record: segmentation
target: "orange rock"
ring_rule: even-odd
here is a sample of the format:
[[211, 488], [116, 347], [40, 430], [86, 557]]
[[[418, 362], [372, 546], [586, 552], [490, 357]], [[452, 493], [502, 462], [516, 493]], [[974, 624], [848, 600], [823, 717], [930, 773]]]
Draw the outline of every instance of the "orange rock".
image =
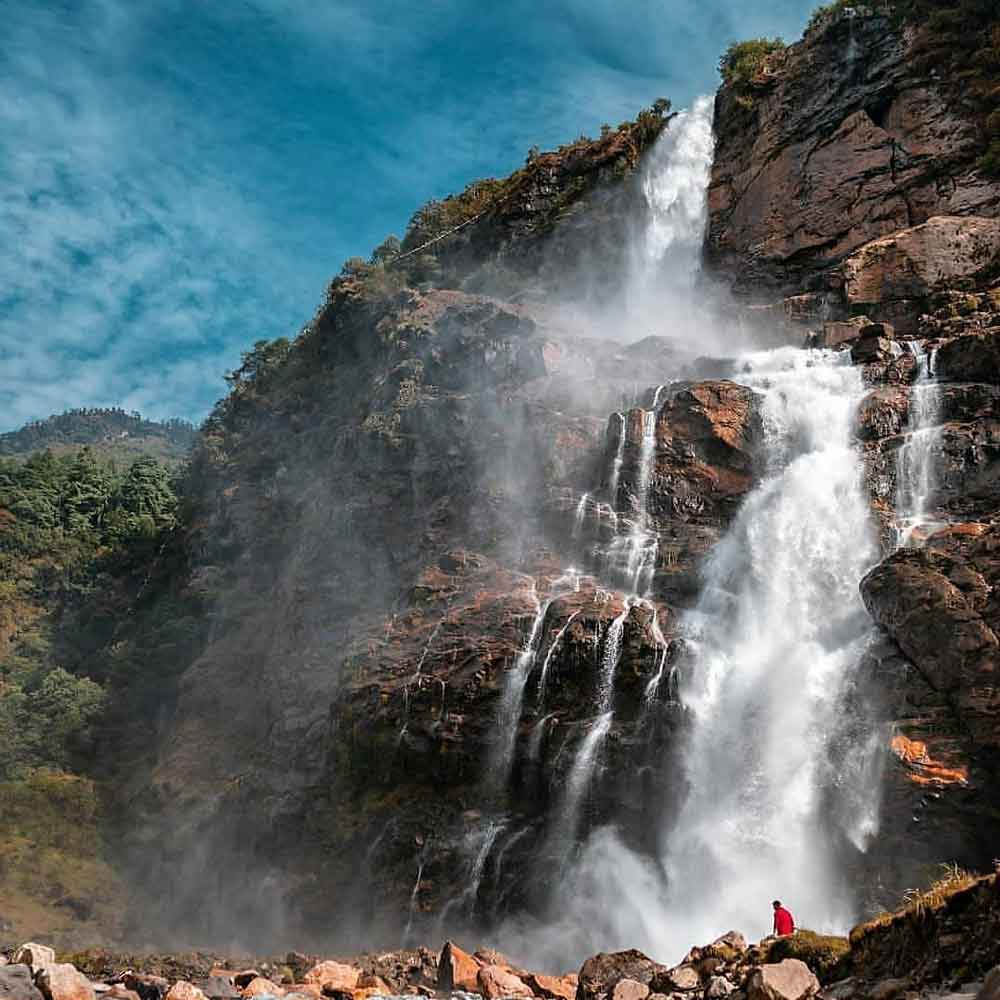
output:
[[513, 997], [534, 998], [533, 991], [522, 980], [502, 967], [493, 965], [486, 965], [479, 969], [477, 978], [478, 982], [478, 991], [488, 1000], [497, 1000], [502, 997]]
[[120, 984], [114, 984], [104, 996], [113, 1000], [141, 1000], [138, 993]]
[[482, 963], [449, 940], [445, 942], [439, 957], [438, 966], [438, 987], [441, 991], [448, 992], [459, 990], [474, 992], [478, 990], [478, 974]]
[[205, 994], [200, 989], [189, 982], [181, 980], [174, 983], [170, 989], [166, 994], [164, 1000], [206, 1000]]
[[534, 973], [530, 973], [523, 979], [532, 990], [535, 996], [549, 1000], [575, 1000], [577, 981], [576, 974], [558, 977]]
[[391, 995], [392, 991], [386, 982], [380, 977], [376, 975], [366, 973], [361, 975], [358, 982], [358, 987], [374, 989], [383, 995]]
[[[84, 976], [71, 964], [52, 963], [44, 966], [37, 972], [36, 984], [47, 1000], [95, 1000], [96, 994], [89, 980]], [[206, 1000], [203, 996], [199, 1000]]]
[[[258, 976], [249, 982], [242, 990], [243, 997], [248, 998], [267, 994], [277, 996], [284, 996], [286, 990], [266, 978]], [[187, 998], [181, 998], [181, 1000], [187, 1000]]]
[[361, 973], [356, 967], [328, 960], [319, 963], [304, 975], [304, 982], [308, 984], [315, 984], [325, 989], [328, 987], [333, 989], [354, 990], [358, 985]]

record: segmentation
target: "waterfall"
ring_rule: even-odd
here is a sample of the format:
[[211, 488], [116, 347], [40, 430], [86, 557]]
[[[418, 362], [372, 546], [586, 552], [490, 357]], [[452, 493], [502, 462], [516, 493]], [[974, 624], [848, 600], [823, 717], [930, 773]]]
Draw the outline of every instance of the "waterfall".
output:
[[837, 763], [827, 756], [845, 691], [872, 630], [859, 596], [857, 583], [877, 558], [859, 455], [852, 444], [852, 423], [863, 389], [861, 378], [845, 354], [784, 348], [741, 358], [739, 380], [762, 392], [767, 474], [746, 500], [733, 526], [706, 563], [701, 601], [684, 623], [694, 638], [692, 661], [683, 669], [680, 696], [693, 718], [684, 760], [690, 792], [664, 848], [672, 909], [685, 913], [673, 944], [710, 939], [719, 931], [734, 925], [752, 936], [769, 931], [769, 900], [792, 899], [803, 926], [842, 930], [855, 914], [833, 858], [829, 798], [838, 782]]
[[544, 704], [545, 687], [549, 668], [553, 655], [565, 633], [573, 621], [580, 614], [578, 609], [569, 616], [567, 620], [557, 633], [550, 646], [543, 661], [538, 680], [538, 702], [539, 706]]
[[624, 451], [626, 435], [626, 422], [625, 415], [620, 412], [616, 414], [620, 421], [619, 437], [609, 479], [609, 493], [611, 506], [614, 510], [617, 500], [618, 486], [620, 473], [624, 458]]
[[629, 312], [641, 327], [662, 325], [664, 303], [693, 299], [692, 292], [699, 268], [707, 215], [707, 192], [714, 147], [712, 124], [713, 100], [709, 97], [700, 97], [690, 109], [679, 113], [649, 156], [643, 175], [643, 192], [646, 208], [644, 224], [631, 249], [631, 263], [626, 292]]
[[929, 523], [929, 503], [935, 484], [935, 466], [941, 438], [941, 391], [934, 377], [934, 356], [920, 342], [912, 342], [908, 345], [916, 357], [919, 375], [910, 390], [907, 437], [897, 454], [896, 478], [897, 547], [905, 547], [911, 543], [914, 533]]
[[524, 645], [517, 655], [513, 668], [507, 672], [498, 721], [499, 732], [494, 763], [491, 773], [498, 789], [505, 789], [513, 767], [517, 737], [527, 682], [537, 654], [541, 629], [551, 601], [540, 602], [533, 582], [532, 593], [536, 609], [530, 630]]

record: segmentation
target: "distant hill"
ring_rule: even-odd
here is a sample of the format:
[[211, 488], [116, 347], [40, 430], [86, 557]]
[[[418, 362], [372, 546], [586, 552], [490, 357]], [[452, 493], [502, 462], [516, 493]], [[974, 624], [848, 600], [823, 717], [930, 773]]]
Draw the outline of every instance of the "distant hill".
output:
[[87, 444], [100, 457], [129, 463], [141, 455], [152, 456], [167, 464], [177, 464], [185, 458], [194, 440], [196, 428], [185, 420], [173, 419], [163, 422], [148, 420], [119, 408], [74, 409], [27, 424], [18, 430], [0, 434], [0, 456], [21, 458], [47, 449], [56, 454], [64, 454]]

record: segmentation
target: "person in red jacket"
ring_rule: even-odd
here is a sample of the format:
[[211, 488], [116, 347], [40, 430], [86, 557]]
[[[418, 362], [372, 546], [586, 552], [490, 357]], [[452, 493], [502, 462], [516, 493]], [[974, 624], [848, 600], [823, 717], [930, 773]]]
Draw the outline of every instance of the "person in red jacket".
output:
[[794, 920], [791, 913], [787, 909], [782, 906], [780, 900], [773, 901], [774, 917], [774, 934], [777, 936], [785, 936], [793, 934], [795, 930]]

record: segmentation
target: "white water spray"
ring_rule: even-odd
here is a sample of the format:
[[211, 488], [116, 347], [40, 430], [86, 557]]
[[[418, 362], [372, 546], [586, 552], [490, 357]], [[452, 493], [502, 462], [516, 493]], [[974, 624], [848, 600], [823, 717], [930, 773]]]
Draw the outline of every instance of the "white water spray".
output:
[[734, 525], [707, 562], [703, 598], [686, 623], [698, 639], [693, 661], [685, 672], [681, 697], [694, 716], [684, 763], [691, 791], [665, 848], [671, 906], [685, 915], [673, 928], [673, 945], [678, 949], [734, 926], [753, 936], [769, 931], [769, 901], [776, 897], [793, 899], [802, 924], [819, 929], [843, 929], [853, 917], [850, 899], [831, 857], [830, 819], [823, 811], [838, 774], [827, 754], [845, 692], [872, 629], [859, 596], [857, 583], [877, 557], [859, 456], [851, 441], [853, 418], [863, 391], [860, 375], [844, 355], [788, 348], [747, 356], [740, 379], [763, 393], [768, 475], [747, 499]]
[[919, 375], [910, 390], [907, 438], [898, 451], [896, 477], [897, 547], [905, 547], [911, 544], [914, 534], [930, 523], [929, 516], [930, 499], [936, 484], [936, 464], [941, 442], [941, 390], [934, 378], [934, 355], [918, 342], [913, 342], [909, 345], [916, 357]]

